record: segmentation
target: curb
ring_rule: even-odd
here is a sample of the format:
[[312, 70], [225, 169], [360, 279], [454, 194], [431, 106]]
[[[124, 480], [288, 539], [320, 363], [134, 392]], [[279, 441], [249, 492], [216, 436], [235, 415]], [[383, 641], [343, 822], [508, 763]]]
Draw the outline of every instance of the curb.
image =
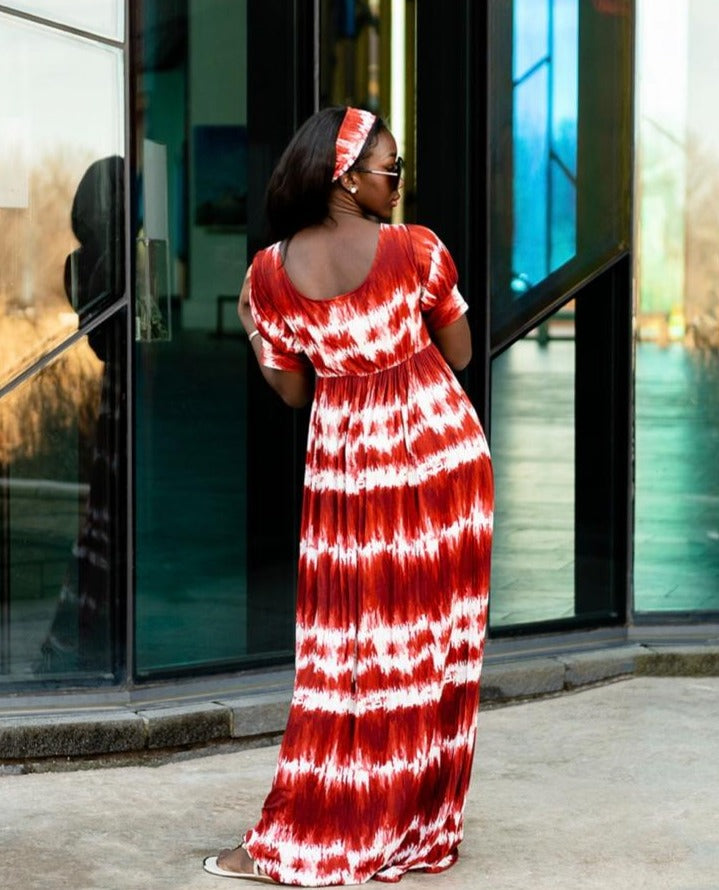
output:
[[[47, 769], [58, 768], [57, 757], [78, 765], [85, 759], [118, 755], [143, 756], [175, 753], [222, 744], [256, 747], [275, 742], [283, 732], [289, 709], [291, 688], [266, 693], [224, 697], [184, 705], [126, 706], [34, 714], [0, 714], [0, 763], [13, 772], [22, 771], [23, 763], [41, 761]], [[719, 676], [719, 646], [695, 645], [665, 647], [634, 644], [571, 654], [486, 662], [482, 678], [482, 703], [493, 705], [563, 693], [622, 677]]]

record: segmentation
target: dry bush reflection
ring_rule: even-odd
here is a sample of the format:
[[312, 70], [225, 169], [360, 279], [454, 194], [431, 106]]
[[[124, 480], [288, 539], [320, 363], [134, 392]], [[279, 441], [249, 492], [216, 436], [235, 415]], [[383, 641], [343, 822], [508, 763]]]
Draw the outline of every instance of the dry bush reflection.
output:
[[[9, 384], [21, 372], [77, 330], [78, 317], [65, 294], [64, 267], [67, 255], [79, 245], [71, 229], [70, 213], [76, 188], [91, 159], [71, 157], [58, 153], [30, 171], [28, 208], [0, 208], [0, 387]], [[91, 447], [81, 443], [91, 442], [100, 396], [103, 366], [84, 338], [42, 371], [0, 400], [0, 462], [13, 465], [13, 476], [78, 479], [78, 445], [83, 453]]]

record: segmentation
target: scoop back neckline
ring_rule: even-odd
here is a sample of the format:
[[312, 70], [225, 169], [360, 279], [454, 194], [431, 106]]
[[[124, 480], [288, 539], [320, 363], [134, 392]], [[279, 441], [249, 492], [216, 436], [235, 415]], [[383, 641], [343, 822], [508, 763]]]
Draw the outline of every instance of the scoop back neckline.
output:
[[280, 264], [284, 278], [296, 295], [306, 302], [319, 304], [330, 303], [353, 296], [363, 289], [368, 283], [373, 276], [380, 252], [383, 232], [387, 225], [386, 223], [379, 223], [379, 232], [372, 262], [364, 279], [358, 286], [351, 290], [327, 297], [319, 298], [309, 297], [296, 286], [285, 269], [284, 263]]

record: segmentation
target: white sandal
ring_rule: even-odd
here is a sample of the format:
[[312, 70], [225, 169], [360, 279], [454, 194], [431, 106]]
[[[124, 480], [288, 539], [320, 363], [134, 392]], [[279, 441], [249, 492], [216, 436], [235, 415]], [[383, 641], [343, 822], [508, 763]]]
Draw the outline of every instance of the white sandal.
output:
[[[278, 882], [262, 871], [257, 863], [250, 857], [252, 864], [252, 872], [237, 872], [221, 868], [217, 863], [218, 856], [212, 856], [206, 858], [203, 862], [203, 866], [204, 870], [211, 874], [218, 876], [238, 878], [266, 883], [278, 884]], [[244, 841], [238, 846], [246, 850]]]

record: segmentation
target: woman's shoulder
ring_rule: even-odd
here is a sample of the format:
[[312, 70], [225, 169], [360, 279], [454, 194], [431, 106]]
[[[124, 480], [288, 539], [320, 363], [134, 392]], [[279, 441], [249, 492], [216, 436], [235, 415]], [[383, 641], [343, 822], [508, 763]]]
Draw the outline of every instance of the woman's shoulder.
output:
[[277, 242], [259, 250], [253, 256], [250, 266], [250, 280], [255, 302], [260, 303], [270, 299], [272, 303], [276, 303], [283, 288], [283, 261], [281, 249], [282, 243]]
[[427, 249], [432, 249], [436, 246], [442, 244], [441, 240], [435, 232], [428, 227], [418, 224], [405, 224], [404, 227], [408, 233], [413, 245], [417, 247]]
[[252, 265], [259, 267], [266, 264], [273, 264], [281, 261], [282, 253], [282, 246], [283, 242], [276, 242], [258, 250], [255, 254], [252, 261]]
[[254, 255], [251, 264], [251, 272], [253, 280], [257, 282], [279, 272], [282, 266], [282, 242], [277, 242], [257, 251]]
[[447, 250], [441, 239], [431, 228], [418, 224], [405, 224], [403, 227], [406, 232], [416, 262], [423, 266], [436, 260], [438, 256], [445, 254]]

